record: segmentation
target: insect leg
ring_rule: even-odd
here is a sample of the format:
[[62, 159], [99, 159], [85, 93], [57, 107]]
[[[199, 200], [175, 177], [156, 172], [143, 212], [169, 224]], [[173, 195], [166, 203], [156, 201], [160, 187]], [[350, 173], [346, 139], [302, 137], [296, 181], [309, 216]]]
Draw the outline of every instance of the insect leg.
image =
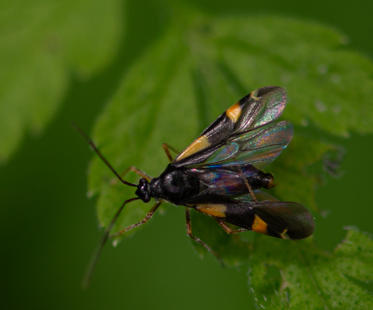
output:
[[179, 152], [174, 148], [166, 143], [163, 143], [162, 146], [163, 150], [165, 151], [166, 155], [171, 163], [173, 160], [172, 156], [170, 152], [170, 150], [177, 154], [179, 154]]
[[190, 212], [188, 208], [187, 207], [185, 211], [186, 221], [186, 227], [187, 235], [193, 240], [201, 245], [209, 252], [215, 256], [222, 265], [224, 265], [224, 263], [221, 259], [217, 254], [217, 253], [210, 248], [206, 243], [199, 238], [193, 235], [192, 230], [190, 215]]
[[[131, 171], [144, 178], [148, 181], [149, 181], [149, 183], [152, 178], [143, 171], [139, 169], [134, 166], [130, 166], [130, 167], [123, 171], [120, 175], [123, 179], [125, 175]], [[115, 178], [113, 178], [111, 182], [112, 185], [114, 185], [119, 181]]]
[[231, 229], [224, 221], [220, 219], [216, 219], [218, 223], [223, 229], [227, 234], [234, 234], [246, 231], [248, 231], [248, 230], [244, 228], [236, 229]]
[[114, 234], [110, 235], [111, 238], [119, 236], [135, 228], [144, 224], [149, 221], [161, 204], [163, 202], [157, 202], [150, 210], [142, 220], [137, 223], [130, 225], [126, 227], [118, 232]]
[[130, 171], [131, 171], [146, 179], [147, 181], [151, 181], [152, 178], [143, 171], [133, 166], [132, 166], [128, 168], [125, 173], [129, 172]]
[[252, 188], [248, 182], [241, 169], [239, 169], [239, 171], [240, 175], [244, 182], [248, 190], [250, 195], [253, 200], [254, 201], [255, 201], [256, 203], [257, 199], [254, 192]]

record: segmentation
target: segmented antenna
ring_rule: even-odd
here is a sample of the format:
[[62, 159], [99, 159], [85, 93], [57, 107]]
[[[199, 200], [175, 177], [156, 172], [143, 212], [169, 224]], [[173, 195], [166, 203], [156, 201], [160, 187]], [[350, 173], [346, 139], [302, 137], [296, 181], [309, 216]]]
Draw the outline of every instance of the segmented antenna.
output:
[[[82, 283], [83, 288], [87, 288], [90, 282], [91, 277], [98, 260], [101, 254], [102, 250], [108, 239], [111, 231], [116, 221], [126, 204], [136, 200], [141, 199], [138, 197], [134, 197], [123, 202], [121, 206], [117, 211], [111, 221], [108, 227], [106, 228], [101, 240], [99, 243], [92, 256], [84, 277]], [[123, 184], [130, 186], [137, 187], [137, 185], [126, 181], [122, 179], [122, 178], [108, 161], [103, 155], [92, 140], [76, 123], [72, 123], [72, 125], [78, 132], [88, 143], [95, 152], [106, 165]]]
[[103, 155], [97, 147], [93, 141], [77, 124], [73, 122], [72, 125], [78, 132], [88, 143], [91, 147], [106, 165], [122, 183], [129, 186], [137, 187], [137, 185], [123, 180], [119, 173], [117, 172]]

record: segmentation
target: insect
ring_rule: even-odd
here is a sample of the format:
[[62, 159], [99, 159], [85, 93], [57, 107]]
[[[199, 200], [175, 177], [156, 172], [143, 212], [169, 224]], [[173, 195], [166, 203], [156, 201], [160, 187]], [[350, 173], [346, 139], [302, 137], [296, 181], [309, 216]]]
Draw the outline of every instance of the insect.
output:
[[[138, 168], [132, 167], [128, 169], [121, 175], [114, 169], [87, 135], [78, 128], [96, 153], [123, 184], [136, 187], [136, 197], [126, 200], [118, 210], [107, 228], [90, 265], [86, 280], [88, 280], [103, 246], [109, 238], [116, 237], [147, 222], [154, 214], [162, 203], [167, 201], [173, 204], [185, 206], [185, 212], [187, 235], [211, 253], [217, 255], [205, 242], [193, 234], [190, 216], [190, 209], [209, 215], [229, 234], [250, 230], [278, 238], [301, 239], [310, 236], [314, 229], [313, 218], [309, 211], [299, 203], [279, 201], [260, 190], [272, 188], [275, 180], [272, 175], [259, 169], [272, 161], [289, 145], [293, 135], [293, 127], [288, 121], [276, 121], [286, 106], [286, 91], [279, 87], [270, 86], [254, 90], [224, 112], [193, 142], [183, 151], [179, 153], [167, 144], [163, 144], [163, 148], [170, 162], [164, 171], [158, 177], [152, 178]], [[139, 222], [129, 226], [114, 234], [110, 234], [112, 227], [126, 204], [140, 199], [147, 204], [153, 197], [156, 201], [145, 217]], [[124, 175], [131, 170], [141, 177], [137, 185], [123, 180]], [[171, 155], [171, 151], [178, 153], [174, 159]]]

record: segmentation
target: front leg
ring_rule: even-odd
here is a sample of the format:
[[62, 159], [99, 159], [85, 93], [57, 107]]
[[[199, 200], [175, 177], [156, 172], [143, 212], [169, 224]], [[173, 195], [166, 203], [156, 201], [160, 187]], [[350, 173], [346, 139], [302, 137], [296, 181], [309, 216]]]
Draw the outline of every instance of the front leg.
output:
[[[141, 177], [146, 179], [149, 183], [150, 182], [152, 178], [143, 171], [139, 169], [134, 166], [130, 166], [130, 167], [123, 171], [120, 175], [121, 178], [124, 178], [125, 175], [130, 172], [134, 172], [135, 173]], [[112, 184], [110, 185], [115, 185], [118, 181], [118, 179], [117, 178], [113, 178], [110, 183]]]
[[161, 204], [163, 202], [157, 202], [149, 211], [144, 218], [140, 221], [136, 223], [131, 225], [124, 228], [118, 232], [111, 235], [110, 234], [110, 238], [117, 237], [135, 228], [144, 224], [150, 220], [154, 214]]

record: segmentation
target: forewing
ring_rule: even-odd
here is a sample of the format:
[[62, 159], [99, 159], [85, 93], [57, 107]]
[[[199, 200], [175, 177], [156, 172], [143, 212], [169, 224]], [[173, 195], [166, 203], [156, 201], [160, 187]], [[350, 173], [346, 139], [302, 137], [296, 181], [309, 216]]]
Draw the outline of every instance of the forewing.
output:
[[293, 136], [293, 127], [288, 121], [282, 121], [277, 123], [272, 123], [262, 127], [253, 130], [231, 139], [224, 145], [222, 147], [218, 148], [207, 158], [201, 164], [208, 166], [220, 166], [222, 167], [238, 165], [251, 164], [258, 166], [263, 166], [275, 160], [287, 146], [290, 142]]
[[270, 201], [260, 201], [253, 204], [254, 210], [257, 217], [267, 225], [267, 233], [276, 236], [283, 238], [289, 237], [291, 239], [302, 239], [311, 235], [314, 230], [314, 223], [312, 215], [305, 207], [298, 203], [294, 202]]
[[273, 200], [271, 196], [270, 200], [261, 201], [239, 200], [232, 202], [213, 203], [197, 204], [195, 208], [200, 212], [207, 214], [220, 219], [228, 223], [260, 233], [279, 238], [301, 239], [306, 238], [312, 234], [314, 230], [314, 222], [311, 213], [303, 206], [294, 202], [285, 202]]
[[202, 133], [199, 137], [174, 159], [173, 165], [178, 167], [186, 165], [196, 164], [206, 160], [216, 149], [220, 145], [224, 143], [230, 138], [255, 129], [255, 128], [263, 126], [277, 119], [281, 114], [286, 104], [286, 93], [284, 89], [279, 87], [270, 86], [258, 89], [254, 91], [229, 108], [213, 123], [206, 129]]

